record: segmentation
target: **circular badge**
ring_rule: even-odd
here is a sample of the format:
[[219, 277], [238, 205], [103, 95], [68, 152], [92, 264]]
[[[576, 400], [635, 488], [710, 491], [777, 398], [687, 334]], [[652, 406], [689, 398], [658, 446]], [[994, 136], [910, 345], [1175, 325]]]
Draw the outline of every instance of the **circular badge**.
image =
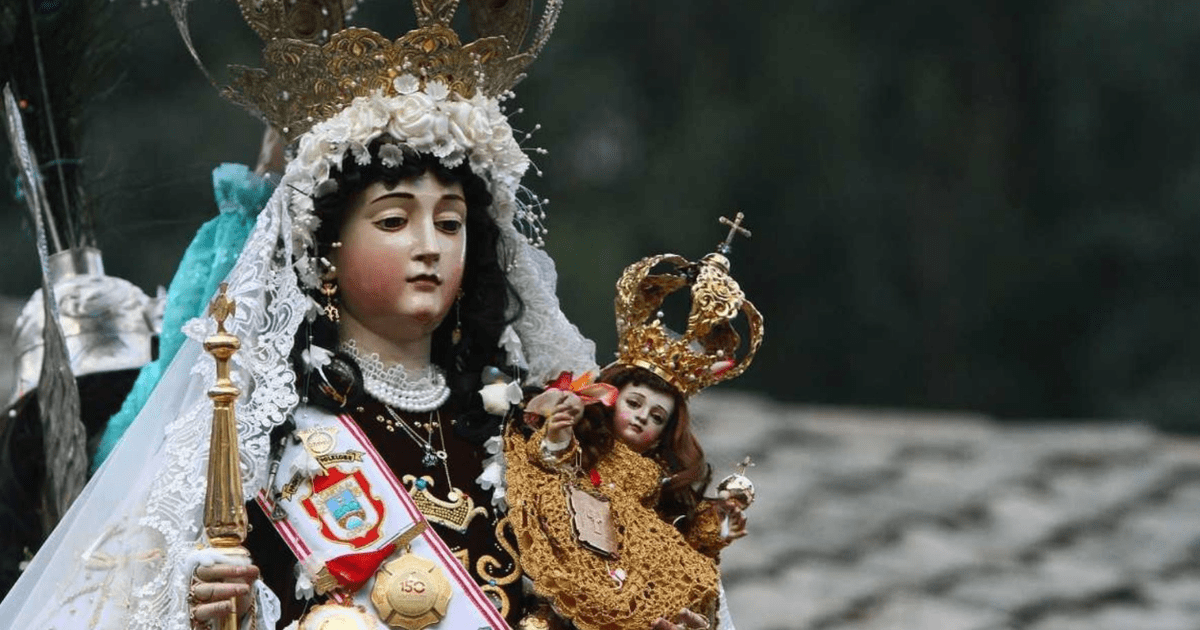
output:
[[332, 451], [336, 443], [336, 439], [331, 428], [320, 427], [307, 432], [303, 438], [305, 446], [314, 457], [326, 454]]
[[389, 625], [407, 630], [420, 630], [441, 620], [446, 614], [452, 591], [450, 584], [441, 567], [434, 562], [407, 552], [398, 558], [387, 563], [377, 573], [371, 599], [383, 621]]

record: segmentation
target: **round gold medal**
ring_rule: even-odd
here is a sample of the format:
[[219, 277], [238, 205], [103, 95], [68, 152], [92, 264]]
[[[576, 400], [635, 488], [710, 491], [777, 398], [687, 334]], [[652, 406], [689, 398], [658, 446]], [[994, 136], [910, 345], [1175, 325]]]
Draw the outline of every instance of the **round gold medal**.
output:
[[450, 584], [441, 567], [432, 561], [409, 553], [387, 563], [378, 571], [371, 595], [371, 599], [383, 621], [390, 626], [403, 628], [407, 630], [420, 630], [441, 620], [446, 614], [452, 592]]

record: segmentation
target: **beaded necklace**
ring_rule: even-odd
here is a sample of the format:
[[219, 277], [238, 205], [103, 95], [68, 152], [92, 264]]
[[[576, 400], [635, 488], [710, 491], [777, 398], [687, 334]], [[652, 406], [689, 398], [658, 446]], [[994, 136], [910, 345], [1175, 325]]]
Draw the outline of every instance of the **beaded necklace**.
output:
[[450, 390], [442, 371], [438, 366], [430, 364], [419, 378], [411, 377], [402, 364], [385, 365], [377, 353], [364, 354], [359, 351], [355, 340], [349, 339], [339, 344], [339, 349], [352, 357], [358, 365], [362, 373], [364, 390], [373, 397], [391, 407], [410, 412], [428, 412], [438, 409], [449, 398]]

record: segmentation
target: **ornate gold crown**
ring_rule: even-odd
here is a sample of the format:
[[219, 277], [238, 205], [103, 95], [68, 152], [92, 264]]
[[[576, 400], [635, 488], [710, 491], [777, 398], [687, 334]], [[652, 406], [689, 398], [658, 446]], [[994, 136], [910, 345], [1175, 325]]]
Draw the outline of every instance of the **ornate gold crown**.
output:
[[[731, 240], [737, 232], [749, 236], [749, 231], [741, 227], [742, 212], [732, 222], [722, 217], [720, 221], [731, 226], [729, 235], [716, 251], [693, 263], [675, 254], [665, 254], [646, 258], [626, 268], [618, 282], [615, 304], [618, 338], [618, 362], [648, 369], [678, 389], [686, 397], [708, 386], [739, 376], [749, 366], [763, 339], [763, 321], [760, 314], [729, 274], [730, 265], [727, 256]], [[681, 335], [665, 327], [660, 309], [666, 297], [686, 286], [691, 288], [691, 307], [685, 332]], [[735, 356], [741, 344], [741, 337], [731, 324], [740, 312], [745, 314], [750, 336], [749, 347], [742, 356]], [[674, 265], [674, 269], [666, 274], [651, 275], [651, 270], [663, 263]]]
[[344, 16], [355, 0], [238, 0], [245, 19], [266, 43], [263, 54], [265, 69], [232, 66], [235, 78], [224, 96], [265, 118], [290, 141], [348, 106], [356, 98], [379, 90], [386, 96], [398, 96], [395, 79], [410, 74], [422, 82], [439, 80], [453, 92], [468, 100], [478, 92], [489, 97], [500, 96], [524, 78], [523, 70], [536, 58], [552, 32], [563, 0], [548, 0], [529, 48], [520, 50], [531, 22], [533, 0], [466, 0], [479, 38], [464, 46], [450, 25], [460, 0], [412, 0], [419, 27], [393, 42], [384, 36], [365, 28], [345, 28]]

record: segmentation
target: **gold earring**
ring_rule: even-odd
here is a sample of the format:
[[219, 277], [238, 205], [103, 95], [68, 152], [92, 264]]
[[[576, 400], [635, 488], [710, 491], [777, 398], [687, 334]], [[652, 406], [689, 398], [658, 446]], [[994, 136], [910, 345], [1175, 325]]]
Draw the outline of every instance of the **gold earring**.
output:
[[338, 290], [336, 282], [332, 280], [323, 280], [322, 285], [319, 290], [326, 297], [326, 303], [323, 308], [324, 314], [330, 321], [335, 323], [340, 320], [340, 314], [334, 300], [334, 297]]

